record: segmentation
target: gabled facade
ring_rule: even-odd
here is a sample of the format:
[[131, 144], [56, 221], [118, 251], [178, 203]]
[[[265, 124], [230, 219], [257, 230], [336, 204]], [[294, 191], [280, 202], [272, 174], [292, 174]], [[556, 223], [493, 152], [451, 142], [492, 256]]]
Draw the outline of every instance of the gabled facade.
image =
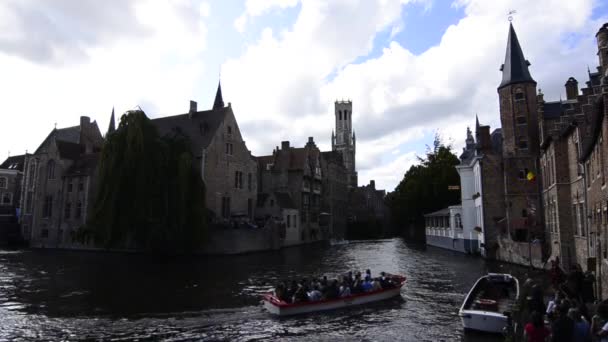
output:
[[26, 155], [24, 166], [24, 176], [21, 189], [22, 206], [20, 219], [22, 234], [32, 247], [49, 247], [70, 248], [78, 245], [73, 238], [75, 231], [83, 225], [92, 206], [92, 199], [95, 192], [96, 182], [95, 166], [82, 168], [82, 164], [96, 164], [103, 141], [97, 123], [84, 116], [80, 118], [80, 125], [61, 129], [54, 129], [32, 155]]
[[158, 118], [151, 120], [161, 135], [174, 136], [187, 136], [191, 142], [192, 153], [196, 160], [196, 167], [205, 183], [206, 191], [205, 199], [207, 208], [214, 213], [215, 221], [226, 222], [232, 219], [247, 220], [253, 220], [257, 197], [257, 163], [246, 146], [230, 103], [224, 107], [220, 84], [218, 86], [214, 106], [211, 110], [197, 111], [197, 102], [191, 101], [188, 113]]
[[258, 169], [259, 189], [260, 193], [287, 193], [292, 199], [299, 213], [302, 243], [320, 240], [328, 238], [329, 234], [327, 227], [320, 224], [323, 191], [322, 187], [324, 177], [321, 165], [321, 153], [311, 136], [303, 148], [291, 148], [289, 141], [283, 141], [279, 150], [278, 146], [270, 156], [257, 157], [259, 165]]
[[21, 184], [23, 177], [23, 171], [25, 155], [9, 156], [0, 166], [0, 245], [11, 243], [18, 242], [22, 239], [17, 223], [19, 218], [21, 205], [20, 201], [21, 189]]

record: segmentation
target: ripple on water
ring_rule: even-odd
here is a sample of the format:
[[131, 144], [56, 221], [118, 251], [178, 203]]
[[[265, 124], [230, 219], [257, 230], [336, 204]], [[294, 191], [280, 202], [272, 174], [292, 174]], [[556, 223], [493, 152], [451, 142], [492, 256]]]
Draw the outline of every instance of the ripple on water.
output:
[[[0, 329], [0, 339], [25, 339], [160, 340], [219, 340], [242, 341], [274, 340], [283, 341], [341, 341], [364, 340], [447, 341], [460, 340], [463, 335], [457, 311], [470, 286], [487, 268], [483, 261], [440, 250], [426, 249], [396, 240], [368, 241], [332, 247], [317, 245], [291, 248], [275, 252], [214, 258], [183, 258], [156, 260], [148, 256], [42, 251], [0, 254], [0, 319], [5, 329]], [[370, 268], [375, 275], [381, 270], [408, 275], [408, 281], [399, 298], [338, 311], [284, 318], [271, 317], [259, 304], [260, 295], [270, 290], [277, 281], [324, 275], [334, 277], [348, 270], [363, 270]]]

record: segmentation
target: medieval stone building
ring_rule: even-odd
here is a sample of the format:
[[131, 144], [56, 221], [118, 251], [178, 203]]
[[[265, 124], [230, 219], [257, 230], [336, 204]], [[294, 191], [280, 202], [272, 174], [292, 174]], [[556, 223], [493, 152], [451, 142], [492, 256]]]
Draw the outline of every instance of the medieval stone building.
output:
[[18, 219], [20, 214], [20, 206], [21, 184], [23, 177], [23, 171], [25, 155], [9, 156], [0, 166], [0, 245], [11, 243], [18, 243], [21, 239], [18, 223]]
[[347, 171], [346, 175], [348, 187], [352, 189], [357, 187], [358, 182], [357, 178], [356, 163], [356, 137], [352, 125], [352, 101], [335, 101], [334, 107], [335, 123], [335, 135], [332, 130], [332, 151], [337, 151], [342, 154], [342, 158]]
[[257, 163], [246, 146], [230, 103], [226, 106], [223, 101], [221, 87], [219, 83], [212, 110], [198, 111], [196, 102], [190, 101], [190, 108], [187, 113], [153, 119], [152, 123], [156, 126], [161, 136], [184, 136], [190, 139], [192, 152], [196, 162], [196, 167], [205, 183], [206, 191], [205, 199], [207, 208], [213, 213], [217, 221], [228, 221], [232, 219], [250, 220], [254, 219], [254, 213], [257, 197]]
[[80, 125], [61, 129], [53, 129], [33, 154], [27, 154], [24, 163], [24, 172], [21, 189], [21, 212], [20, 219], [22, 235], [33, 247], [71, 248], [77, 245], [73, 238], [75, 231], [84, 224], [92, 207], [96, 184], [96, 167], [103, 139], [96, 122], [91, 122], [89, 117], [83, 116], [80, 120]]

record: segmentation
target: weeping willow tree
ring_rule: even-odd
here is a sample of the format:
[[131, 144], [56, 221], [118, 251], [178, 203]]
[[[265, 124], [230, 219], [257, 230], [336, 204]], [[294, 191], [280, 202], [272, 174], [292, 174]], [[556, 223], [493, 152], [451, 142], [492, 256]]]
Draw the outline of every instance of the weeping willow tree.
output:
[[193, 166], [193, 158], [188, 137], [160, 137], [155, 127], [142, 110], [127, 111], [122, 117], [118, 129], [108, 135], [101, 154], [98, 189], [91, 217], [87, 224], [79, 234], [82, 239], [93, 240], [95, 244], [107, 248], [133, 248], [156, 251], [187, 252], [198, 248], [205, 237], [206, 221], [204, 197], [204, 185]]

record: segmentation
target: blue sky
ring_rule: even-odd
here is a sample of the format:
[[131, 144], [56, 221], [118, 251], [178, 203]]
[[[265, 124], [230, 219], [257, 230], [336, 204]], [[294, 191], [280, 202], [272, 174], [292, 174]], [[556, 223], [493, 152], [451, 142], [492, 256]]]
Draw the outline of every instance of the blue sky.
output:
[[518, 10], [513, 21], [532, 74], [548, 100], [559, 100], [565, 80], [572, 75], [584, 84], [588, 65], [592, 70], [597, 64], [595, 33], [608, 18], [608, 3], [600, 1], [528, 0], [359, 0], [256, 0], [234, 1], [183, 0], [170, 1], [142, 0], [129, 1], [111, 0], [101, 8], [97, 1], [39, 3], [9, 0], [0, 2], [0, 91], [7, 95], [0, 103], [0, 111], [12, 114], [0, 126], [0, 152], [16, 154], [34, 150], [56, 123], [60, 127], [76, 125], [81, 114], [93, 117], [104, 131], [113, 105], [119, 113], [140, 106], [152, 117], [184, 113], [190, 100], [199, 101], [199, 108], [211, 107], [220, 73], [225, 102], [231, 102], [242, 133], [253, 155], [267, 155], [283, 140], [290, 140], [293, 146], [303, 146], [310, 135], [324, 151], [330, 148], [334, 99], [351, 98], [354, 106], [354, 127], [358, 137], [357, 160], [360, 184], [375, 178], [377, 186], [392, 190], [438, 132], [458, 150], [463, 146], [467, 126], [473, 126], [476, 113], [482, 123], [499, 127], [497, 90], [508, 30], [507, 11]]

